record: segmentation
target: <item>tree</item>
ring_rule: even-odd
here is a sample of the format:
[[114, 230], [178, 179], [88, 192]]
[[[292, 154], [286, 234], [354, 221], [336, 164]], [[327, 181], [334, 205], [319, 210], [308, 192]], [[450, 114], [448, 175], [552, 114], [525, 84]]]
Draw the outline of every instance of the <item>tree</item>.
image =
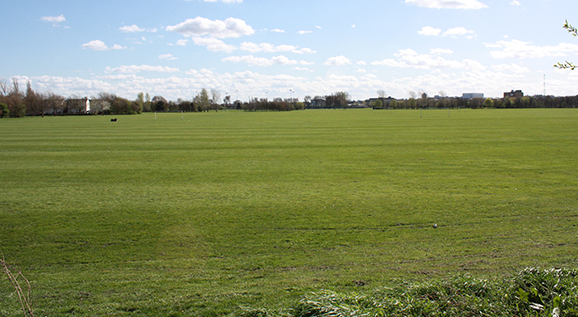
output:
[[220, 90], [215, 89], [211, 89], [210, 92], [211, 92], [212, 102], [211, 102], [213, 110], [219, 111], [217, 110], [220, 108], [221, 100], [221, 94]]
[[378, 99], [373, 102], [373, 108], [379, 109], [383, 108], [383, 104], [381, 100], [379, 99]]
[[144, 108], [145, 101], [144, 97], [144, 93], [142, 92], [141, 92], [137, 95], [137, 99], [135, 101], [139, 110], [138, 112], [141, 114]]
[[150, 112], [152, 111], [151, 106], [151, 99], [149, 93], [146, 93], [145, 96], [145, 101], [143, 105], [143, 111], [146, 112]]
[[396, 99], [391, 99], [390, 103], [389, 104], [390, 108], [394, 109], [398, 107], [398, 103]]
[[3, 103], [0, 103], [0, 118], [8, 118], [10, 113], [7, 105]]
[[329, 95], [325, 97], [326, 103], [327, 106], [333, 108], [341, 108], [346, 109], [348, 103], [349, 95], [347, 92], [337, 92], [330, 95]]
[[415, 98], [413, 97], [412, 97], [408, 99], [407, 106], [411, 109], [417, 108], [416, 107], [417, 103]]
[[168, 108], [168, 103], [166, 99], [164, 97], [160, 96], [154, 96], [151, 101], [151, 110], [157, 112], [162, 112], [167, 110]]
[[65, 100], [65, 112], [71, 114], [75, 114], [82, 113], [86, 109], [86, 105], [87, 99], [85, 98], [81, 98], [80, 96], [76, 95], [71, 95], [70, 97]]
[[24, 99], [24, 103], [26, 106], [26, 112], [30, 115], [34, 115], [38, 112], [38, 108], [39, 100], [37, 94], [32, 90], [30, 81], [28, 81], [27, 84], [27, 88], [26, 93]]
[[133, 108], [133, 104], [128, 100], [124, 98], [118, 97], [116, 97], [111, 104], [111, 112], [115, 114], [133, 114], [137, 113], [135, 108]]
[[483, 104], [484, 108], [493, 108], [494, 103], [492, 99], [488, 98], [487, 97]]
[[55, 94], [51, 92], [48, 92], [44, 100], [47, 112], [51, 112], [48, 110], [51, 110], [54, 116], [55, 114], [55, 116], [60, 112], [61, 112], [64, 106], [64, 102], [65, 98], [61, 96]]
[[[554, 67], [561, 69], [569, 69], [574, 70], [577, 66], [570, 62], [566, 61], [563, 63], [558, 62]], [[578, 29], [569, 24], [567, 20], [566, 20], [564, 25], [563, 26], [564, 30], [565, 29], [575, 37], [578, 36]]]
[[26, 106], [24, 102], [24, 94], [20, 91], [18, 81], [13, 77], [13, 86], [11, 90], [6, 87], [1, 88], [7, 93], [3, 98], [4, 102], [8, 108], [11, 117], [24, 117], [26, 114]]
[[209, 96], [207, 91], [204, 87], [194, 98], [193, 102], [199, 111], [207, 111], [209, 110], [211, 105], [210, 106]]

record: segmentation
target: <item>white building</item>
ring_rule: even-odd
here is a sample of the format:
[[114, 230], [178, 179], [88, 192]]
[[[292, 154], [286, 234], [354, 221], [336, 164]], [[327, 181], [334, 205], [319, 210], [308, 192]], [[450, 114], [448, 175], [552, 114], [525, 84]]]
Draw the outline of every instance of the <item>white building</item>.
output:
[[463, 93], [462, 98], [463, 99], [483, 98], [484, 98], [484, 94], [482, 93]]

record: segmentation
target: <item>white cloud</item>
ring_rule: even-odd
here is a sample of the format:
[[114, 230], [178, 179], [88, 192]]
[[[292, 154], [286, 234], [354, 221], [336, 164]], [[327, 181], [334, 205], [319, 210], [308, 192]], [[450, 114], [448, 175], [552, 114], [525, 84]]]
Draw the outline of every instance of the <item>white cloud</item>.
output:
[[490, 68], [495, 71], [505, 73], [528, 73], [531, 71], [526, 67], [514, 64], [501, 64], [499, 65], [495, 65]]
[[47, 16], [41, 17], [41, 20], [45, 22], [54, 23], [64, 22], [66, 20], [64, 16], [62, 14], [59, 16]]
[[254, 30], [241, 19], [232, 18], [228, 18], [224, 21], [218, 20], [211, 20], [206, 18], [198, 17], [193, 19], [189, 19], [179, 24], [172, 26], [167, 26], [165, 30], [179, 33], [185, 36], [204, 36], [206, 35], [215, 38], [237, 38], [246, 35], [254, 34]]
[[[420, 54], [410, 49], [400, 50], [395, 55], [399, 59], [384, 59], [386, 60], [372, 62], [373, 65], [378, 65], [403, 68], [430, 69], [444, 69], [448, 68], [474, 70], [482, 70], [486, 68], [479, 62], [467, 59], [460, 62], [460, 61], [447, 60], [439, 56], [436, 56], [432, 54]], [[449, 53], [449, 50], [433, 50], [434, 53], [439, 54], [440, 52]]]
[[435, 28], [428, 26], [424, 26], [419, 32], [418, 30], [418, 34], [429, 36], [436, 36], [440, 34], [441, 30], [442, 29]]
[[368, 64], [364, 61], [359, 61], [358, 60], [357, 65], [366, 65]]
[[351, 61], [347, 58], [346, 57], [341, 55], [342, 56], [338, 56], [329, 58], [328, 59], [324, 64], [324, 65], [329, 66], [343, 66], [349, 64], [351, 64]]
[[508, 4], [511, 4], [509, 5], [520, 6], [521, 4], [519, 1], [515, 0], [514, 0]]
[[176, 44], [177, 45], [182, 46], [186, 46], [186, 44], [188, 41], [188, 39], [181, 39], [177, 41]]
[[125, 49], [127, 48], [117, 44], [116, 44], [111, 47], [109, 47], [103, 42], [99, 40], [94, 40], [89, 42], [82, 45], [82, 48], [87, 49], [95, 50], [96, 51], [117, 50]]
[[440, 55], [443, 54], [453, 54], [453, 51], [449, 49], [445, 49], [437, 48], [435, 49], [430, 49], [430, 54]]
[[285, 31], [281, 29], [274, 29], [272, 30], [271, 31], [271, 32], [284, 33], [285, 33]]
[[301, 71], [313, 72], [315, 71], [308, 69], [310, 68], [302, 67], [294, 67], [291, 69]]
[[223, 62], [243, 62], [255, 66], [271, 66], [276, 64], [279, 65], [312, 65], [313, 63], [305, 61], [292, 60], [282, 55], [270, 58], [270, 59], [262, 57], [256, 57], [252, 55], [248, 55], [244, 56], [233, 56], [227, 57], [222, 59]]
[[454, 28], [449, 29], [442, 35], [445, 36], [453, 36], [460, 35], [473, 34], [476, 32], [469, 30], [468, 30], [463, 27], [456, 27]]
[[169, 53], [167, 54], [163, 54], [159, 55], [159, 59], [171, 60], [175, 60], [179, 58], [173, 56], [173, 55]]
[[480, 9], [485, 8], [488, 6], [476, 0], [405, 0], [406, 3], [411, 3], [420, 7], [434, 8], [439, 9]]
[[494, 44], [485, 43], [486, 47], [497, 48], [502, 48], [502, 51], [490, 51], [491, 56], [497, 59], [510, 58], [524, 59], [527, 58], [536, 58], [550, 56], [555, 57], [566, 56], [566, 53], [578, 52], [578, 44], [561, 43], [555, 46], [536, 46], [531, 44], [531, 42], [525, 42], [517, 40], [513, 40], [509, 41], [499, 41]]
[[202, 46], [206, 46], [208, 50], [215, 52], [224, 51], [229, 53], [237, 49], [235, 46], [226, 44], [222, 41], [218, 39], [214, 38], [193, 37], [192, 39], [195, 44], [198, 45]]
[[120, 30], [127, 33], [131, 33], [142, 32], [146, 30], [144, 28], [140, 28], [135, 24], [134, 24], [130, 26], [123, 26], [118, 29]]
[[312, 33], [312, 31], [309, 31], [301, 30], [297, 32], [298, 34], [302, 35]]
[[172, 73], [179, 72], [179, 68], [172, 68], [164, 66], [136, 65], [122, 65], [122, 66], [114, 68], [107, 66], [105, 72], [108, 73], [116, 73], [131, 74], [145, 71], [148, 72], [155, 72]]
[[262, 43], [258, 44], [249, 42], [244, 42], [240, 44], [240, 49], [244, 51], [248, 51], [252, 53], [263, 52], [291, 52], [299, 54], [308, 53], [314, 53], [316, 52], [308, 48], [304, 48], [298, 49], [300, 48], [290, 45], [283, 45], [275, 46], [269, 43]]

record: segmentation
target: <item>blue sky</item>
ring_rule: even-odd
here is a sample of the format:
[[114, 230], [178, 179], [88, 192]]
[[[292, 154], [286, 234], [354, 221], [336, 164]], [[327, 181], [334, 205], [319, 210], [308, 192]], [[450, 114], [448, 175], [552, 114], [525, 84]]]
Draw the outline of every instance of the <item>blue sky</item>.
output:
[[290, 1], [238, 0], [168, 0], [38, 1], [20, 0], [3, 3], [3, 17], [0, 21], [3, 43], [0, 53], [0, 78], [10, 81], [15, 77], [23, 86], [29, 80], [36, 91], [49, 91], [66, 96], [93, 96], [104, 90], [134, 100], [140, 91], [174, 100], [181, 98], [189, 101], [202, 88], [219, 90], [241, 100], [251, 97], [285, 98], [324, 95], [346, 90], [354, 100], [375, 97], [380, 89], [395, 98], [408, 98], [411, 92], [423, 91], [432, 96], [441, 92], [449, 96], [460, 96], [464, 93], [476, 92], [498, 98], [506, 91], [521, 89], [528, 95], [543, 94], [545, 77], [547, 95], [578, 95], [578, 71], [559, 70], [552, 67], [557, 61], [578, 61], [578, 40], [561, 28], [565, 20], [578, 26], [578, 0], [359, 0], [355, 1], [299, 0]]

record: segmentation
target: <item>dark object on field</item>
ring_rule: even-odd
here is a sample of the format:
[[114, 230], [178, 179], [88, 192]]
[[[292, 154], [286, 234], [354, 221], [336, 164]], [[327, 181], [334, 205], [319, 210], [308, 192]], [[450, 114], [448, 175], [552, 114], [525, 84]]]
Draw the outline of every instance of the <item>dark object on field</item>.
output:
[[117, 118], [113, 118], [112, 120], [111, 118], [111, 122], [117, 122]]
[[435, 229], [439, 226], [436, 224], [434, 224], [433, 227]]

